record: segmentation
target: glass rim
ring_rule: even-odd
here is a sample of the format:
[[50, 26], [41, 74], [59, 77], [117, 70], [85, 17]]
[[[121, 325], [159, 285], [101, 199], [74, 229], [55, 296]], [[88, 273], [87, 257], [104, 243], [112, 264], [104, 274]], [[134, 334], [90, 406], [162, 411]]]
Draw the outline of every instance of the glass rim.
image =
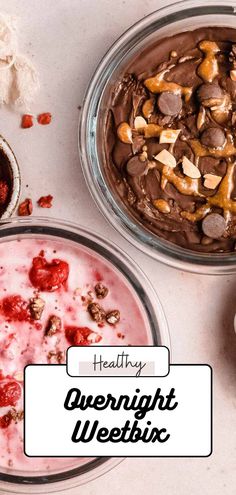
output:
[[118, 232], [136, 247], [155, 259], [173, 267], [187, 271], [212, 275], [236, 273], [236, 262], [235, 253], [201, 253], [181, 247], [160, 237], [148, 230], [132, 217], [124, 206], [119, 203], [109, 187], [102, 171], [97, 152], [96, 133], [96, 127], [99, 109], [103, 94], [114, 72], [128, 55], [132, 49], [134, 54], [140, 44], [147, 36], [160, 28], [191, 17], [202, 17], [213, 14], [217, 16], [227, 15], [236, 17], [236, 0], [209, 0], [206, 6], [205, 0], [181, 0], [170, 5], [159, 9], [140, 20], [125, 31], [110, 48], [100, 62], [91, 80], [86, 92], [80, 117], [79, 124], [78, 141], [83, 173], [89, 190], [96, 204], [104, 216]]
[[[25, 237], [38, 236], [45, 236], [68, 240], [84, 246], [96, 252], [101, 256], [112, 264], [126, 279], [129, 284], [135, 292], [146, 315], [150, 329], [151, 345], [166, 345], [171, 350], [170, 338], [167, 320], [159, 298], [156, 292], [146, 276], [129, 255], [115, 244], [108, 241], [92, 230], [68, 221], [62, 221], [54, 218], [38, 217], [31, 217], [29, 218], [12, 218], [0, 223], [0, 242], [11, 242], [11, 238], [15, 238], [21, 235]], [[59, 482], [70, 483], [73, 479], [74, 486], [85, 483], [104, 473], [120, 462], [123, 458], [100, 457], [96, 457], [80, 466], [57, 473], [51, 474], [44, 473], [34, 476], [23, 471], [16, 471], [12, 474], [8, 472], [0, 472], [0, 490], [2, 482], [5, 490], [8, 486], [10, 491], [17, 487], [17, 493], [27, 493], [27, 486], [32, 488], [37, 487], [36, 493], [40, 493], [40, 486], [42, 490], [47, 486], [47, 490], [54, 491], [54, 484], [60, 490]]]

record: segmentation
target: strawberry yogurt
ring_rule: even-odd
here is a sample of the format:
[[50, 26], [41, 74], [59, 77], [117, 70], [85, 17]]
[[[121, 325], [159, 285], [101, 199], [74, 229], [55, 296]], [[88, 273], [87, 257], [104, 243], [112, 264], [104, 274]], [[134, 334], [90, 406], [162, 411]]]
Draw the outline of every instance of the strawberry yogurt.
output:
[[23, 370], [26, 365], [34, 363], [65, 364], [65, 351], [71, 345], [143, 345], [152, 343], [151, 332], [147, 318], [138, 297], [123, 275], [109, 262], [103, 257], [81, 245], [63, 242], [59, 240], [26, 239], [14, 240], [0, 244], [0, 469], [31, 471], [36, 472], [54, 469], [80, 463], [80, 459], [27, 458], [23, 452]]

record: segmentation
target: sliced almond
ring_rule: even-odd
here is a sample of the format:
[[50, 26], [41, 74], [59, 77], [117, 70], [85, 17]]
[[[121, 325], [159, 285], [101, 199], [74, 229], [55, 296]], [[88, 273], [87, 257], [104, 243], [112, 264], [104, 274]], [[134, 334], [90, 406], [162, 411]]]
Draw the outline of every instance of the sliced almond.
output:
[[146, 126], [148, 125], [145, 119], [141, 116], [137, 116], [134, 121], [134, 126], [137, 131], [143, 131]]
[[182, 162], [182, 166], [184, 174], [193, 179], [196, 179], [201, 177], [201, 174], [198, 168], [185, 156], [184, 155]]
[[202, 106], [201, 106], [198, 114], [197, 121], [197, 129], [200, 130], [204, 124], [205, 123], [206, 111], [204, 107]]
[[120, 141], [126, 144], [132, 144], [133, 140], [132, 139], [132, 130], [128, 123], [124, 122], [123, 122], [118, 126], [117, 130], [117, 134]]
[[176, 160], [175, 158], [168, 150], [164, 149], [162, 151], [155, 156], [154, 155], [154, 159], [171, 168], [175, 168], [176, 166]]
[[230, 76], [231, 80], [236, 81], [236, 70], [235, 69], [230, 71]]
[[223, 177], [212, 174], [205, 174], [204, 177], [204, 187], [205, 187], [209, 189], [214, 189], [218, 186], [222, 179], [222, 178]]
[[161, 130], [160, 138], [159, 142], [161, 143], [159, 144], [170, 143], [175, 143], [181, 131], [182, 130], [166, 129], [162, 131]]
[[144, 129], [144, 137], [146, 138], [159, 137], [160, 134], [163, 128], [156, 124], [148, 124]]

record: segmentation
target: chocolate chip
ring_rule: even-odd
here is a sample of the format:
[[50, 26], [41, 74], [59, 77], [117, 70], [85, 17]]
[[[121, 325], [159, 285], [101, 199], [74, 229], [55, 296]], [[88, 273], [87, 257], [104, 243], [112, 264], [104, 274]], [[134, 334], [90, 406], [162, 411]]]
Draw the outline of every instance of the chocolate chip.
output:
[[216, 99], [220, 99], [223, 97], [223, 93], [221, 89], [217, 84], [205, 83], [200, 86], [197, 91], [197, 96], [200, 102], [202, 102], [205, 100], [212, 99], [212, 98]]
[[118, 310], [113, 310], [106, 314], [106, 320], [108, 324], [113, 325], [114, 325], [120, 321], [120, 311]]
[[90, 315], [93, 320], [99, 323], [105, 320], [106, 315], [105, 312], [98, 303], [90, 303], [87, 308], [88, 311]]
[[95, 290], [96, 296], [98, 299], [102, 299], [106, 297], [108, 293], [108, 288], [106, 287], [101, 283], [97, 283], [95, 287]]
[[224, 217], [217, 213], [213, 213], [208, 215], [204, 218], [204, 219], [202, 223], [202, 229], [205, 235], [213, 239], [217, 239], [221, 237], [224, 233], [226, 229], [226, 222], [224, 218]]
[[160, 95], [157, 102], [159, 110], [165, 115], [172, 116], [179, 114], [182, 108], [182, 100], [180, 95], [174, 93], [168, 92], [164, 92], [160, 94]]
[[147, 161], [141, 161], [137, 155], [135, 156], [133, 156], [127, 163], [126, 168], [129, 175], [134, 177], [137, 176], [141, 176], [145, 173], [147, 166]]
[[207, 147], [210, 148], [220, 148], [224, 145], [226, 137], [224, 132], [222, 129], [215, 127], [211, 127], [207, 129], [201, 134], [201, 135], [200, 139], [202, 144]]

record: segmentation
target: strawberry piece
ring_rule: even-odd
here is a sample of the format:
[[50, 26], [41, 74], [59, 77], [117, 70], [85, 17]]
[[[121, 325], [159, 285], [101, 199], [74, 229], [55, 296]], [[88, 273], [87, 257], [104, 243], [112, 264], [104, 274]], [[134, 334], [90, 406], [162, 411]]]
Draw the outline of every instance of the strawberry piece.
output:
[[31, 282], [33, 286], [41, 291], [51, 292], [56, 290], [66, 283], [69, 273], [69, 267], [68, 263], [59, 259], [53, 259], [49, 264], [44, 257], [35, 257], [33, 260], [32, 266], [29, 273], [29, 277]]
[[30, 198], [26, 198], [22, 203], [21, 202], [18, 208], [18, 215], [21, 216], [28, 216], [32, 214], [33, 209], [32, 200]]
[[0, 417], [0, 428], [4, 429], [8, 427], [10, 424], [12, 420], [12, 418], [11, 414], [8, 413], [4, 415], [5, 416]]
[[39, 124], [43, 125], [47, 125], [51, 123], [52, 117], [51, 113], [47, 112], [45, 113], [39, 114], [37, 118]]
[[44, 196], [40, 197], [38, 201], [37, 200], [38, 205], [42, 208], [50, 208], [52, 207], [52, 203], [53, 197], [52, 195], [46, 195], [48, 196]]
[[102, 338], [100, 335], [95, 332], [94, 332], [87, 327], [79, 327], [69, 326], [65, 328], [65, 335], [68, 341], [71, 345], [78, 346], [85, 346], [90, 345], [94, 343], [98, 343]]
[[28, 302], [22, 299], [21, 296], [17, 295], [12, 295], [6, 297], [2, 300], [1, 307], [4, 314], [8, 321], [28, 321], [30, 318], [30, 313], [29, 309]]
[[1, 180], [0, 181], [0, 205], [4, 205], [6, 202], [8, 195], [9, 191], [9, 187], [7, 183], [5, 181]]
[[10, 381], [2, 385], [0, 385], [0, 407], [13, 406], [15, 406], [21, 396], [21, 388], [19, 384], [15, 381]]
[[33, 116], [29, 114], [24, 114], [22, 117], [21, 124], [21, 128], [26, 129], [24, 128], [29, 128], [33, 126]]

